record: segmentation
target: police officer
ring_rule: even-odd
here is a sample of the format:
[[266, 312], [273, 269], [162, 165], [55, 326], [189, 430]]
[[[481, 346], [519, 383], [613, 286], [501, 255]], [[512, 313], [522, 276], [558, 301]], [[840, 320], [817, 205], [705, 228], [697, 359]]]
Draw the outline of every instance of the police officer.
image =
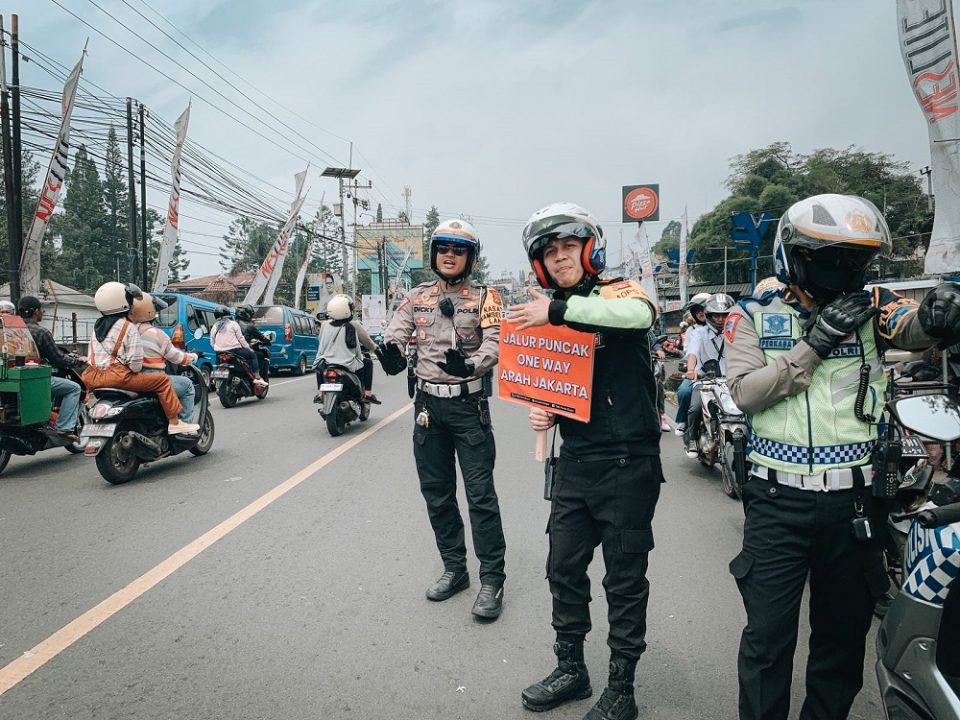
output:
[[[777, 274], [793, 295], [785, 300], [785, 290], [771, 290], [761, 299], [747, 298], [730, 314], [725, 327], [728, 377], [733, 398], [749, 419], [751, 476], [741, 490], [746, 513], [742, 551], [730, 564], [748, 614], [738, 658], [740, 719], [777, 720], [788, 717], [793, 663], [802, 595], [809, 575], [811, 629], [802, 720], [845, 719], [863, 681], [865, 640], [875, 602], [889, 586], [880, 557], [887, 502], [873, 496], [871, 459], [886, 391], [880, 353], [887, 348], [919, 349], [960, 333], [960, 287], [947, 283], [934, 288], [919, 305], [882, 288], [864, 292], [866, 270], [878, 255], [890, 253], [893, 242], [880, 210], [864, 198], [829, 194], [810, 197], [791, 206], [780, 220], [774, 245]], [[856, 405], [858, 387], [866, 394], [862, 410]]]
[[549, 545], [547, 576], [553, 600], [552, 623], [556, 633], [557, 668], [544, 679], [523, 690], [520, 698], [527, 709], [543, 711], [593, 694], [583, 654], [584, 637], [591, 628], [589, 609], [591, 594], [587, 570], [597, 544], [602, 546], [606, 575], [603, 582], [608, 604], [610, 660], [608, 686], [585, 720], [632, 720], [639, 715], [633, 691], [637, 660], [644, 651], [649, 584], [646, 578], [649, 551], [653, 548], [652, 518], [659, 497], [662, 474], [659, 453], [660, 424], [656, 386], [646, 334], [656, 319], [656, 309], [638, 284], [620, 279], [603, 281], [598, 278], [604, 268], [605, 245], [599, 224], [587, 210], [570, 203], [556, 203], [534, 213], [522, 232], [525, 248], [540, 286], [555, 289], [552, 299], [533, 289], [534, 301], [511, 308], [511, 320], [519, 321], [519, 329], [551, 323], [596, 334], [590, 421], [585, 423], [537, 409], [530, 410], [531, 427], [544, 431], [556, 424], [563, 441], [556, 470], [548, 529]]
[[450, 220], [439, 224], [430, 239], [430, 264], [438, 279], [418, 285], [402, 301], [388, 326], [379, 355], [386, 373], [397, 374], [406, 370], [405, 347], [415, 333], [418, 351], [415, 409], [414, 452], [422, 492], [445, 571], [425, 593], [431, 601], [442, 601], [469, 587], [463, 523], [456, 499], [456, 472], [453, 459], [457, 456], [464, 480], [474, 546], [480, 565], [481, 588], [471, 611], [480, 620], [494, 621], [502, 612], [505, 544], [493, 475], [495, 446], [487, 398], [490, 391], [490, 372], [498, 360], [499, 325], [503, 306], [498, 293], [469, 280], [482, 248], [475, 228], [464, 220]]

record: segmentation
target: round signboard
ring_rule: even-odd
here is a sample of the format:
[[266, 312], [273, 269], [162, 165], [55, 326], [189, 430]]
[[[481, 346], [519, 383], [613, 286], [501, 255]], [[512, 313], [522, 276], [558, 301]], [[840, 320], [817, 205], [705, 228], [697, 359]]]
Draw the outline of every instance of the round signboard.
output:
[[624, 199], [624, 211], [627, 216], [635, 220], [643, 220], [651, 217], [657, 212], [659, 201], [657, 194], [652, 188], [646, 187], [638, 187], [628, 193]]

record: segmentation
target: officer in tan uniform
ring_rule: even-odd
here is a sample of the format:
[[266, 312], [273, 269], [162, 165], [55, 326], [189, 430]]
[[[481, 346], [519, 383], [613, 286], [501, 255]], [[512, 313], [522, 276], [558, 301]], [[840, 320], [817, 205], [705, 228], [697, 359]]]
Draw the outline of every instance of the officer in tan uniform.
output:
[[469, 278], [481, 251], [476, 229], [462, 219], [440, 223], [430, 239], [430, 263], [439, 280], [420, 284], [405, 297], [388, 326], [379, 354], [385, 372], [392, 375], [407, 369], [403, 349], [415, 333], [418, 347], [417, 392], [415, 403], [414, 453], [422, 492], [445, 571], [426, 593], [429, 600], [442, 601], [469, 587], [463, 522], [457, 503], [455, 457], [459, 460], [467, 497], [474, 548], [479, 561], [481, 588], [471, 611], [479, 620], [495, 621], [502, 611], [505, 545], [493, 475], [495, 447], [488, 403], [491, 385], [490, 372], [498, 360], [499, 325], [503, 307], [498, 292], [473, 283]]

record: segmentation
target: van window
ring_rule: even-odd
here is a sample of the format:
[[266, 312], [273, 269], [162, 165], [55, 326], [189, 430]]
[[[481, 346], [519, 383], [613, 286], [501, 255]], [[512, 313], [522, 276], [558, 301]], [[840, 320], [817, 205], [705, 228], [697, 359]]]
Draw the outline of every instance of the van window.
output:
[[297, 333], [301, 335], [312, 335], [311, 330], [308, 323], [307, 318], [298, 315], [296, 319], [297, 323]]
[[160, 299], [167, 303], [167, 307], [158, 312], [157, 322], [160, 327], [173, 327], [177, 324], [179, 315], [179, 298], [174, 295], [157, 295]]
[[253, 322], [257, 326], [268, 325], [284, 325], [283, 312], [283, 307], [275, 305], [273, 306], [266, 306], [257, 308], [254, 315]]
[[194, 333], [200, 327], [205, 324], [204, 319], [198, 312], [196, 307], [187, 301], [185, 316], [186, 314], [187, 326], [190, 334]]

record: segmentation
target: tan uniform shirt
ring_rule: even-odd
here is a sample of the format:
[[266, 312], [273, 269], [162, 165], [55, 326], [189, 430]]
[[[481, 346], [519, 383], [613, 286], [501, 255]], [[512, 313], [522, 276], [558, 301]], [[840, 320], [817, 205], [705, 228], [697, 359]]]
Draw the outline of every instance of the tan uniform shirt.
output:
[[[504, 306], [498, 291], [474, 284], [468, 277], [454, 292], [442, 292], [439, 280], [423, 283], [409, 292], [399, 306], [385, 332], [385, 342], [392, 342], [405, 349], [412, 335], [416, 335], [418, 358], [416, 373], [424, 381], [438, 383], [458, 383], [468, 379], [449, 375], [440, 369], [437, 363], [445, 360], [445, 351], [459, 348], [475, 365], [475, 378], [484, 375], [497, 364], [499, 347], [499, 326]], [[445, 317], [438, 306], [445, 299], [450, 299], [454, 309], [453, 317]]]

